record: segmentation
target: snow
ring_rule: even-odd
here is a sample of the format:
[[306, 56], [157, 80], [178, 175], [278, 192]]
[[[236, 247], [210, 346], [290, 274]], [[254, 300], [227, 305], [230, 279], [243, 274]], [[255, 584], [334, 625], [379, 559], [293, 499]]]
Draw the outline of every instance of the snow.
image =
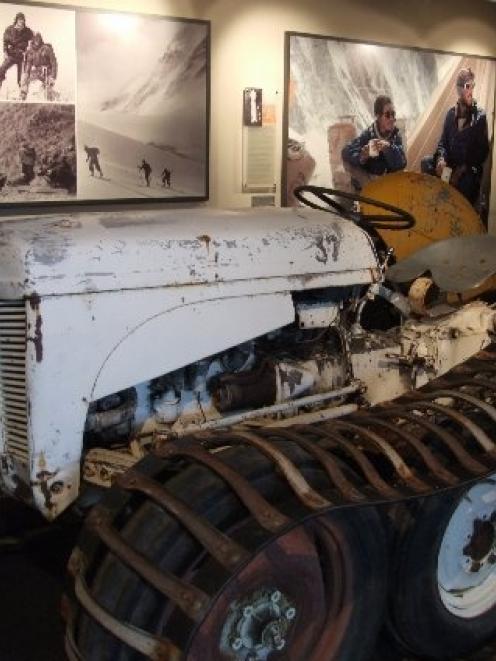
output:
[[[201, 161], [150, 145], [84, 122], [78, 122], [78, 151], [81, 155], [78, 159], [78, 194], [79, 198], [94, 199], [143, 198], [201, 196], [205, 195], [205, 164]], [[94, 177], [91, 176], [84, 155], [84, 145], [100, 148], [100, 164], [104, 175], [102, 179], [96, 171]], [[147, 187], [142, 173], [137, 170], [143, 158], [152, 166], [151, 186]], [[165, 166], [172, 171], [171, 187], [162, 187], [161, 174]]]
[[[39, 81], [34, 81], [30, 83], [27, 97], [24, 103], [51, 103], [66, 104], [73, 103], [74, 99], [74, 94], [71, 86], [63, 85], [59, 79], [54, 86], [54, 98], [49, 102], [46, 98], [42, 83]], [[16, 66], [9, 68], [6, 74], [6, 78], [0, 90], [0, 101], [7, 102], [21, 102], [20, 89], [17, 84], [17, 79]]]
[[[154, 17], [133, 17], [126, 26], [126, 39], [121, 29], [115, 29], [105, 15], [82, 14], [77, 17], [78, 51], [78, 111], [77, 115], [78, 197], [82, 199], [201, 197], [206, 196], [206, 150], [208, 131], [207, 123], [206, 64], [207, 29], [204, 24], [174, 22]], [[99, 148], [104, 178], [90, 175], [84, 150], [85, 145]], [[147, 187], [142, 173], [137, 169], [143, 158], [152, 166], [151, 186]], [[172, 171], [171, 188], [162, 186], [161, 174], [165, 167]]]

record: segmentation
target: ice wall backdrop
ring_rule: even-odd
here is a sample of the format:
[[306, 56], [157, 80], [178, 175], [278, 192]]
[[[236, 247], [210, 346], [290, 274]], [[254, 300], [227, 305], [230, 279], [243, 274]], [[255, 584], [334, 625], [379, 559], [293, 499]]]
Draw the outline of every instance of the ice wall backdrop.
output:
[[[341, 148], [374, 121], [373, 102], [380, 93], [392, 97], [397, 115], [397, 125], [402, 135], [407, 159], [407, 170], [419, 171], [422, 157], [434, 152], [440, 137], [446, 113], [456, 101], [456, 76], [461, 67], [470, 67], [476, 75], [475, 100], [486, 111], [491, 145], [493, 139], [496, 62], [488, 58], [368, 44], [314, 36], [287, 34], [288, 75], [286, 93], [288, 129], [288, 150], [286, 164], [287, 203], [293, 203], [291, 191], [298, 182], [345, 189], [348, 184], [341, 160]], [[489, 156], [485, 166], [481, 197], [481, 211], [487, 217], [491, 163]]]

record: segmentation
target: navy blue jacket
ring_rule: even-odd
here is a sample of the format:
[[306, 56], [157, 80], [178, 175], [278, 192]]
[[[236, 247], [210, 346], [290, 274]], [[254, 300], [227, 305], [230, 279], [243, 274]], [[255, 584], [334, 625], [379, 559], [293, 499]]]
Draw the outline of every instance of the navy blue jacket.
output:
[[[374, 122], [349, 144], [343, 148], [341, 153], [343, 162], [347, 163], [355, 167], [361, 168], [370, 174], [375, 175], [382, 175], [386, 173], [402, 170], [406, 167], [406, 157], [404, 153], [401, 136], [396, 126], [389, 137], [385, 138], [380, 135]], [[371, 139], [387, 139], [391, 146], [381, 152], [377, 157], [368, 159], [363, 163], [360, 162], [360, 154], [362, 147], [366, 145]]]
[[457, 129], [456, 106], [452, 107], [448, 112], [445, 119], [442, 135], [437, 148], [437, 160], [442, 157], [451, 168], [463, 165], [476, 168], [481, 168], [489, 152], [488, 131], [487, 120], [485, 112], [474, 104], [471, 114], [467, 119], [467, 125], [461, 130]]
[[438, 145], [435, 157], [435, 163], [442, 157], [446, 162], [454, 171], [456, 176], [452, 183], [473, 205], [477, 204], [482, 176], [484, 162], [489, 152], [488, 130], [486, 114], [474, 104], [463, 128], [458, 130], [456, 111], [458, 106], [452, 107], [448, 112], [445, 119], [442, 135]]

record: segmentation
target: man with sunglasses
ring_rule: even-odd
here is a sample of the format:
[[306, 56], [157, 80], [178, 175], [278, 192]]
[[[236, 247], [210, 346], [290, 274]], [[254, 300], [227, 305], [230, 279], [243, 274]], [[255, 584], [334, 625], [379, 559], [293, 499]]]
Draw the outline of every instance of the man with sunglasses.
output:
[[449, 109], [445, 119], [442, 135], [438, 145], [434, 160], [436, 174], [450, 183], [462, 193], [472, 205], [477, 205], [484, 164], [489, 152], [488, 130], [486, 114], [482, 109], [478, 107], [473, 97], [473, 93], [475, 85], [475, 75], [469, 67], [459, 70], [456, 83], [458, 98], [456, 105]]
[[401, 170], [405, 168], [406, 162], [401, 136], [399, 131], [395, 124], [396, 115], [391, 98], [385, 95], [380, 95], [375, 99], [374, 106], [375, 121], [355, 139], [342, 149], [342, 158], [346, 169], [350, 172], [352, 185], [358, 193], [366, 182], [373, 178], [387, 173]]

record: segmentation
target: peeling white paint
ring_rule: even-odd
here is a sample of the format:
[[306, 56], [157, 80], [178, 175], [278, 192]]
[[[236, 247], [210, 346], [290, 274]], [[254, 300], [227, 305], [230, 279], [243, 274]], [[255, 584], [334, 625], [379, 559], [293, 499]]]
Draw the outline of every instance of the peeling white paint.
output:
[[257, 278], [292, 277], [359, 271], [376, 268], [375, 254], [368, 235], [352, 223], [330, 214], [309, 209], [302, 210], [280, 209], [231, 212], [202, 209], [183, 209], [165, 211], [77, 214], [69, 224], [64, 217], [55, 216], [44, 219], [25, 218], [0, 222], [0, 298], [17, 298], [34, 293], [42, 296], [233, 281]]

